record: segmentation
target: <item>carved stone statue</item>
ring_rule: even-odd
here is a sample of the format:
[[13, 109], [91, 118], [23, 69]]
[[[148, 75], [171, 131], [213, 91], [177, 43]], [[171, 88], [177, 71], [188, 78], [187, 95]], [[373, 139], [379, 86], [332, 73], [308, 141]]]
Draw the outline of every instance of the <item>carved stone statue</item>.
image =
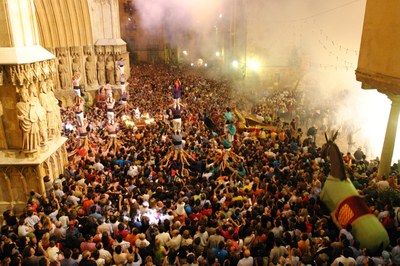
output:
[[30, 64], [26, 64], [25, 66], [24, 64], [24, 68], [23, 72], [28, 83], [33, 83], [34, 81], [34, 76], [35, 72], [34, 71], [34, 67]]
[[50, 77], [50, 69], [49, 62], [46, 60], [42, 62], [41, 66], [43, 75], [44, 75], [44, 79], [46, 79]]
[[26, 78], [23, 65], [17, 65], [17, 70], [16, 70], [18, 82], [19, 82], [19, 86], [20, 85], [26, 84], [25, 83]]
[[81, 67], [80, 65], [79, 58], [80, 60], [79, 56], [77, 56], [73, 58], [72, 67], [72, 72], [73, 74], [81, 72], [80, 67]]
[[43, 78], [43, 74], [42, 69], [39, 63], [40, 62], [34, 62], [36, 63], [32, 63], [31, 66], [33, 74], [34, 77], [36, 81], [41, 81]]
[[33, 105], [30, 104], [29, 99], [29, 90], [25, 87], [20, 88], [20, 94], [21, 100], [16, 104], [17, 110], [17, 116], [19, 123], [21, 129], [23, 134], [22, 147], [23, 151], [28, 152], [36, 152], [39, 145], [40, 140], [39, 133], [39, 122], [38, 116]]
[[115, 81], [117, 85], [120, 85], [121, 72], [119, 66], [119, 61], [116, 61], [115, 64], [115, 77], [116, 75]]
[[[57, 100], [52, 98], [50, 94], [48, 92], [47, 82], [43, 80], [40, 84], [40, 89], [39, 100], [41, 105], [46, 111], [47, 129], [48, 137], [51, 141], [56, 135], [57, 130], [58, 132], [58, 127], [57, 122], [58, 124], [57, 116], [56, 112], [60, 110], [55, 107], [59, 104]], [[53, 101], [55, 100], [56, 102]]]
[[41, 146], [46, 144], [48, 139], [47, 126], [47, 122], [46, 111], [42, 106], [37, 95], [37, 89], [34, 83], [31, 83], [28, 87], [29, 93], [30, 99], [29, 97], [29, 102], [36, 113], [38, 117], [39, 127], [40, 138], [40, 142]]
[[106, 83], [105, 70], [105, 65], [104, 58], [103, 56], [99, 56], [97, 64], [97, 76], [99, 85], [104, 85]]
[[112, 56], [108, 56], [106, 64], [106, 77], [107, 83], [112, 84], [112, 85], [115, 84], [115, 79], [114, 72], [115, 64]]
[[54, 84], [52, 79], [50, 77], [47, 81], [47, 93], [50, 99], [51, 97], [54, 109], [54, 117], [56, 126], [54, 135], [57, 137], [61, 136], [62, 122], [61, 118], [60, 107], [58, 99], [55, 97], [54, 92]]
[[90, 85], [94, 84], [95, 78], [95, 71], [93, 63], [93, 59], [92, 55], [89, 55], [86, 60], [85, 67], [86, 72], [87, 84]]
[[59, 61], [58, 69], [60, 80], [60, 85], [62, 89], [67, 89], [68, 87], [69, 76], [68, 73], [68, 67], [65, 61], [65, 59], [63, 56]]
[[52, 60], [50, 60], [49, 64], [51, 76], [56, 75], [57, 71], [56, 64], [56, 60], [54, 59]]

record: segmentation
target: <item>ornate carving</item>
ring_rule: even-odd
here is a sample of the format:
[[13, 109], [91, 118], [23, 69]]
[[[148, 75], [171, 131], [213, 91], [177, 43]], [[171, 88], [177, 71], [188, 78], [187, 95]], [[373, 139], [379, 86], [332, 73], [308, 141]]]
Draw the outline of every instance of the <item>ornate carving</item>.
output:
[[89, 54], [86, 59], [85, 66], [86, 76], [86, 80], [88, 85], [93, 85], [95, 82], [95, 78], [96, 74], [94, 64], [93, 56], [90, 54]]
[[83, 46], [83, 50], [84, 54], [88, 56], [93, 54], [93, 51], [92, 46]]
[[115, 74], [114, 76], [115, 63], [113, 57], [111, 55], [107, 57], [106, 68], [106, 77], [107, 83], [111, 84], [115, 84]]
[[95, 46], [95, 50], [97, 55], [104, 55], [105, 53], [105, 47], [103, 46]]
[[57, 71], [56, 63], [56, 59], [52, 59], [54, 60], [49, 60], [49, 64], [51, 76], [52, 76], [56, 75]]
[[120, 46], [114, 46], [114, 54], [116, 55], [119, 54], [117, 55], [121, 54], [121, 50]]
[[106, 81], [105, 70], [105, 65], [104, 56], [100, 55], [102, 56], [99, 56], [96, 69], [97, 69], [97, 74], [98, 82], [100, 85], [104, 85]]
[[29, 93], [30, 95], [29, 102], [29, 103], [32, 109], [33, 108], [35, 113], [37, 114], [39, 123], [40, 143], [42, 146], [46, 145], [48, 138], [47, 128], [47, 124], [46, 111], [40, 103], [38, 96], [36, 84], [32, 83], [28, 86]]
[[114, 47], [109, 45], [105, 46], [105, 54], [110, 55], [112, 55], [114, 52]]
[[44, 77], [44, 75], [42, 69], [41, 64], [40, 62], [36, 62], [31, 64], [30, 65], [32, 70], [33, 76], [36, 81], [42, 81]]
[[26, 152], [36, 152], [38, 148], [39, 144], [39, 120], [38, 115], [35, 110], [34, 106], [31, 106], [29, 99], [29, 91], [24, 85], [20, 90], [20, 94], [21, 100], [16, 104], [17, 110], [17, 117], [19, 121], [19, 125], [23, 133], [22, 150]]
[[69, 86], [69, 70], [68, 66], [66, 62], [66, 59], [63, 55], [59, 60], [58, 71], [59, 75], [60, 87], [63, 89], [67, 89]]
[[73, 46], [75, 47], [70, 47], [70, 53], [72, 57], [79, 57], [81, 54], [81, 47], [77, 46]]
[[45, 60], [47, 61], [42, 61], [40, 65], [41, 71], [44, 78], [44, 79], [48, 79], [50, 76], [50, 70], [49, 61]]
[[8, 79], [14, 86], [18, 86], [27, 85], [32, 83], [36, 83], [44, 80], [54, 75], [57, 72], [53, 69], [55, 68], [54, 60], [46, 60], [48, 61], [37, 62], [28, 64], [20, 65], [15, 65], [7, 66], [2, 68], [7, 74]]
[[81, 56], [77, 55], [72, 59], [72, 71], [73, 75], [77, 73], [81, 73], [81, 70], [80, 57]]
[[55, 48], [56, 56], [59, 57], [63, 57], [67, 56], [68, 50], [68, 48], [64, 47], [57, 47], [59, 48]]
[[56, 138], [54, 137], [59, 137], [60, 133], [59, 129], [60, 127], [59, 123], [61, 123], [59, 114], [60, 110], [58, 106], [58, 101], [54, 96], [54, 94], [49, 93], [48, 82], [43, 80], [40, 84], [40, 92], [39, 97], [40, 103], [42, 106], [46, 111], [47, 124], [47, 128], [48, 138], [51, 139]]

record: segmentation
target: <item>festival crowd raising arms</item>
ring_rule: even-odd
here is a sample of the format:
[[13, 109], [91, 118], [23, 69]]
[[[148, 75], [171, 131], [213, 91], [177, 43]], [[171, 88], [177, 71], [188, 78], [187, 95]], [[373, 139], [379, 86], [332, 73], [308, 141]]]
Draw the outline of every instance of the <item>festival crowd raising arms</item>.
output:
[[[74, 121], [67, 144], [69, 163], [62, 176], [44, 179], [47, 196], [32, 191], [23, 214], [15, 214], [12, 210], [4, 212], [4, 223], [1, 233], [1, 258], [4, 265], [85, 265], [340, 265], [400, 265], [400, 245], [396, 207], [379, 200], [378, 192], [387, 189], [397, 189], [398, 170], [394, 167], [391, 176], [383, 178], [377, 176], [377, 164], [365, 159], [351, 161], [345, 164], [350, 178], [390, 234], [391, 245], [377, 255], [362, 249], [353, 235], [351, 226], [338, 230], [329, 216], [329, 212], [318, 198], [329, 171], [329, 164], [320, 153], [321, 149], [308, 137], [301, 133], [314, 123], [307, 120], [305, 114], [314, 112], [299, 104], [289, 112], [287, 107], [301, 101], [299, 92], [288, 90], [271, 94], [250, 110], [264, 121], [265, 129], [236, 127], [237, 117], [234, 110], [244, 108], [243, 100], [231, 90], [232, 84], [227, 80], [216, 80], [195, 75], [191, 71], [171, 69], [167, 66], [142, 65], [134, 68], [125, 88], [130, 97], [128, 101], [114, 102], [113, 95], [104, 96], [105, 104], [92, 107], [81, 116], [82, 98], [77, 95], [77, 106], [63, 109], [64, 132], [68, 121]], [[173, 109], [183, 105], [180, 125], [172, 125], [177, 114]], [[155, 119], [154, 123], [142, 123], [145, 115]], [[172, 94], [176, 88], [180, 89], [179, 100]], [[291, 114], [286, 123], [282, 116]], [[127, 117], [133, 121], [132, 125], [125, 122]]]

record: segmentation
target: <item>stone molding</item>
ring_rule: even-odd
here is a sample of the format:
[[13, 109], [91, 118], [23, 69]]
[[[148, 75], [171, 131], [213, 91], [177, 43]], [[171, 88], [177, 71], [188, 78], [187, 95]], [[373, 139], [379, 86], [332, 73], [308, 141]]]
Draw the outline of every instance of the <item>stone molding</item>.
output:
[[361, 68], [357, 68], [355, 72], [357, 81], [362, 82], [362, 89], [376, 89], [380, 92], [389, 95], [389, 94], [400, 95], [400, 78], [386, 75], [381, 73], [372, 72]]

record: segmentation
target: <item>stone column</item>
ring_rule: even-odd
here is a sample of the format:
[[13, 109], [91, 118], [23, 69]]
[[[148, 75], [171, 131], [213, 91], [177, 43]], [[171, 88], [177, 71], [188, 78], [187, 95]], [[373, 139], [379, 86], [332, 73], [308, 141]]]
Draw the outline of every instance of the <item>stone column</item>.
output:
[[384, 142], [381, 155], [381, 158], [378, 170], [378, 176], [383, 177], [381, 176], [386, 176], [387, 178], [390, 173], [391, 163], [393, 154], [395, 142], [398, 123], [400, 108], [400, 95], [392, 95], [388, 96], [392, 102], [390, 113], [387, 126]]

